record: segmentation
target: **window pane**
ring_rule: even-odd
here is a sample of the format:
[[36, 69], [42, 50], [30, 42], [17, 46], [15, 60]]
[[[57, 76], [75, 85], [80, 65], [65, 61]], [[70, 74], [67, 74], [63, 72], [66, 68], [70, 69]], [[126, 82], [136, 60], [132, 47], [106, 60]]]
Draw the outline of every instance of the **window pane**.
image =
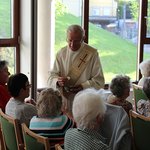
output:
[[147, 35], [146, 33], [147, 37], [149, 37], [150, 39], [150, 0], [148, 0], [148, 4], [147, 13]]
[[70, 0], [65, 0], [59, 1], [61, 0], [56, 0], [56, 4], [55, 9], [56, 7], [55, 14], [56, 17], [55, 22], [55, 52], [57, 52], [61, 48], [67, 44], [66, 41], [66, 30], [69, 25], [74, 24], [80, 24], [81, 26], [81, 12], [82, 4], [82, 0], [71, 0], [71, 3]]
[[150, 59], [150, 44], [145, 44], [144, 47], [144, 60], [149, 59]]
[[0, 37], [1, 39], [6, 38], [12, 38], [12, 15], [13, 17], [12, 12], [12, 8], [13, 0], [0, 0]]
[[90, 23], [89, 28], [89, 44], [97, 48], [99, 53], [104, 73], [106, 83], [110, 83], [111, 79], [117, 74], [125, 74], [129, 76], [130, 76], [131, 80], [134, 81], [136, 80], [136, 68], [137, 56], [137, 52], [138, 18], [138, 4], [136, 1], [126, 2], [127, 3], [120, 1], [120, 2], [109, 0], [105, 1], [93, 0], [94, 1], [90, 1], [89, 14], [89, 19]]
[[0, 60], [4, 60], [8, 61], [9, 65], [9, 72], [12, 74], [16, 73], [15, 72], [15, 59], [16, 61], [15, 56], [15, 48], [13, 47], [0, 47]]

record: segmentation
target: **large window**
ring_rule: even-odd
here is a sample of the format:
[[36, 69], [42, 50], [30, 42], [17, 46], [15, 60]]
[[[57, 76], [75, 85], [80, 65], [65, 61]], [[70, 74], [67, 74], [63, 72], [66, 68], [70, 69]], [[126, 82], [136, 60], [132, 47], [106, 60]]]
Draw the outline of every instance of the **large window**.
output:
[[[132, 14], [132, 12], [135, 13], [132, 7], [133, 3], [127, 1], [123, 2], [108, 0], [107, 2], [101, 1], [89, 1], [89, 35], [89, 44], [97, 48], [98, 50], [103, 69], [106, 83], [109, 83], [114, 76], [118, 74], [124, 74], [129, 75], [133, 82], [134, 81], [136, 80], [136, 72], [137, 50], [137, 46], [138, 24], [138, 15], [136, 19]], [[95, 16], [96, 15], [91, 14], [93, 8], [97, 7], [95, 6], [99, 7], [99, 10], [103, 10], [104, 11], [99, 11], [99, 14]], [[107, 14], [106, 16], [106, 12], [107, 10]], [[109, 7], [109, 12], [108, 10]]]
[[[69, 25], [74, 24], [78, 24], [82, 25], [85, 30], [86, 37], [85, 42], [86, 42], [98, 49], [99, 54], [103, 69], [106, 83], [109, 83], [113, 76], [117, 74], [123, 73], [129, 75], [133, 82], [138, 81], [140, 76], [139, 72], [138, 65], [143, 59], [150, 59], [150, 51], [149, 53], [150, 45], [150, 0], [123, 0], [65, 0], [53, 0], [46, 3], [50, 4], [52, 2], [56, 3], [55, 12], [52, 12], [54, 10], [52, 7], [50, 13], [48, 13], [50, 18], [52, 13], [55, 13], [55, 19], [50, 22], [51, 25], [55, 22], [55, 33], [52, 38], [49, 39], [49, 43], [54, 40], [53, 45], [54, 49], [51, 49], [55, 55], [60, 48], [67, 44], [65, 38], [66, 40], [66, 29]], [[8, 61], [10, 65], [10, 69], [11, 73], [18, 72], [20, 71], [20, 51], [19, 47], [20, 35], [20, 29], [19, 25], [20, 19], [19, 12], [20, 4], [19, 6], [20, 0], [0, 0], [0, 59], [4, 59]], [[42, 32], [44, 28], [40, 28], [40, 31], [38, 31], [38, 36]], [[43, 48], [44, 43], [40, 49], [42, 54], [43, 55]], [[44, 47], [44, 50], [49, 50], [50, 52], [50, 47]], [[41, 40], [42, 43], [46, 38], [44, 34], [45, 39]], [[47, 20], [47, 17], [43, 17], [43, 15], [40, 15]], [[45, 32], [49, 33], [49, 29]], [[48, 77], [44, 77], [46, 81]], [[42, 82], [40, 79], [38, 82]], [[46, 62], [47, 64], [51, 62]], [[43, 79], [43, 76], [40, 77]]]
[[0, 0], [0, 59], [7, 60], [9, 63], [9, 71], [12, 72], [10, 73], [19, 72], [20, 61], [19, 60], [19, 23], [19, 0]]
[[82, 0], [72, 0], [70, 4], [70, 0], [64, 0], [62, 1], [56, 0], [55, 7], [55, 25], [55, 52], [56, 52], [61, 48], [67, 44], [66, 40], [66, 30], [69, 25], [73, 24], [77, 24], [81, 25], [82, 23], [81, 17], [82, 15]]
[[[64, 13], [56, 14], [55, 27], [56, 25], [55, 32], [55, 38], [56, 36], [55, 45], [55, 51], [57, 51], [65, 44], [66, 29], [68, 25], [76, 23], [77, 24], [81, 24], [84, 28], [86, 32], [86, 38], [85, 42], [89, 43], [89, 44], [98, 49], [99, 54], [103, 69], [105, 78], [106, 84], [110, 82], [113, 77], [117, 74], [124, 74], [129, 75], [133, 83], [139, 80], [139, 72], [138, 65], [143, 59], [142, 53], [143, 54], [142, 49], [138, 49], [138, 45], [139, 35], [139, 24], [142, 20], [139, 18], [140, 10], [140, 6], [144, 6], [146, 2], [134, 0], [132, 1], [123, 0], [125, 1], [107, 0], [108, 1], [90, 0], [85, 1], [79, 0], [75, 0], [70, 3], [70, 0], [62, 0], [58, 2], [60, 2], [65, 9]], [[141, 16], [147, 18], [147, 29], [145, 26], [147, 32], [147, 36], [149, 36], [149, 12], [148, 15]], [[149, 44], [145, 43], [145, 55], [144, 53], [145, 58], [149, 58], [149, 53], [146, 52], [149, 48]], [[140, 58], [137, 54], [141, 53]], [[147, 5], [147, 11], [149, 11]]]

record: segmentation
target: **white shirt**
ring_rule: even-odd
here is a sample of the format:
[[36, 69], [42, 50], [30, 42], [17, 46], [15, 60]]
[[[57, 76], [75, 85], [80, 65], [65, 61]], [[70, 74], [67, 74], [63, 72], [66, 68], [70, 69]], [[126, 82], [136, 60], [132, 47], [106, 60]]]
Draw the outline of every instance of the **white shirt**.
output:
[[16, 120], [17, 118], [20, 122], [21, 123], [27, 123], [25, 124], [29, 125], [30, 120], [33, 116], [37, 115], [37, 112], [36, 107], [31, 104], [25, 103], [20, 101], [13, 98], [11, 98], [6, 105], [5, 112], [8, 115], [15, 118]]
[[83, 42], [79, 50], [75, 51], [73, 51], [67, 46], [61, 49], [57, 54], [56, 59], [54, 63], [53, 69], [51, 71], [49, 79], [49, 85], [55, 89], [57, 88], [56, 85], [57, 80], [59, 76], [66, 77], [67, 77], [70, 68], [74, 62], [75, 59], [82, 50], [87, 47], [94, 51], [93, 55], [91, 59], [87, 64], [87, 65], [84, 70], [76, 81], [75, 85], [77, 85], [81, 84], [84, 89], [87, 88], [93, 87], [97, 89], [103, 88], [104, 86], [104, 78], [102, 69], [99, 57], [97, 50]]

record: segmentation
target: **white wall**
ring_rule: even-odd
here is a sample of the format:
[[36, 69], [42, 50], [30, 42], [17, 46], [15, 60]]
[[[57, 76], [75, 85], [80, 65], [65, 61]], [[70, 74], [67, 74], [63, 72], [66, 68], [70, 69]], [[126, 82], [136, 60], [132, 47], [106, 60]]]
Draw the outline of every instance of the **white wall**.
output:
[[[50, 55], [53, 55], [53, 51], [50, 51], [53, 49], [54, 43], [54, 29], [55, 25], [54, 18], [54, 13], [51, 13], [52, 10], [54, 12], [53, 2], [50, 0], [38, 0], [38, 34], [37, 32], [38, 38], [37, 44], [38, 50], [37, 57], [37, 87], [39, 88], [48, 87], [47, 82], [49, 75], [50, 68], [50, 64], [52, 61]], [[20, 47], [21, 51], [21, 72], [25, 74], [29, 77], [30, 80], [31, 76], [31, 0], [21, 0], [21, 43]]]
[[[37, 78], [38, 82], [37, 83], [37, 87], [40, 88], [47, 87], [48, 85], [47, 83], [49, 75], [51, 59], [50, 61], [50, 55], [53, 53], [51, 53], [54, 48], [53, 49], [54, 43], [54, 34], [55, 30], [54, 26], [55, 24], [54, 15], [54, 9], [53, 5], [54, 5], [52, 1], [50, 0], [38, 0], [38, 61]], [[52, 11], [53, 13], [51, 13]]]
[[20, 21], [21, 27], [21, 34], [20, 32], [21, 40], [20, 48], [21, 56], [21, 65], [20, 63], [21, 72], [27, 75], [29, 78], [30, 80], [31, 70], [31, 64], [30, 66], [31, 62], [31, 14], [30, 16], [31, 12], [31, 4], [30, 6], [31, 0], [21, 0], [21, 12], [20, 16], [22, 17], [20, 19], [21, 23]]

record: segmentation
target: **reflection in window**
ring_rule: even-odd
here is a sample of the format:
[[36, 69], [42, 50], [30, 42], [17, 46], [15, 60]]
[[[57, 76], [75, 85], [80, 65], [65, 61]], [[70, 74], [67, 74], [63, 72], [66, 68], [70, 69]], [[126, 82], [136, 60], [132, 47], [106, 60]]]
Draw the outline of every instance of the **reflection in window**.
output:
[[106, 16], [110, 16], [111, 14], [111, 8], [107, 7], [103, 8], [103, 15]]
[[100, 11], [98, 8], [93, 8], [92, 11], [92, 15], [96, 15], [94, 16], [99, 15]]
[[12, 23], [12, 8], [13, 0], [0, 0], [0, 36], [1, 40], [3, 38], [11, 38], [12, 36], [12, 27], [11, 29]]
[[16, 73], [15, 72], [15, 59], [16, 61], [15, 56], [15, 48], [13, 47], [0, 47], [0, 60], [4, 60], [8, 61], [9, 65], [9, 72], [12, 74]]

